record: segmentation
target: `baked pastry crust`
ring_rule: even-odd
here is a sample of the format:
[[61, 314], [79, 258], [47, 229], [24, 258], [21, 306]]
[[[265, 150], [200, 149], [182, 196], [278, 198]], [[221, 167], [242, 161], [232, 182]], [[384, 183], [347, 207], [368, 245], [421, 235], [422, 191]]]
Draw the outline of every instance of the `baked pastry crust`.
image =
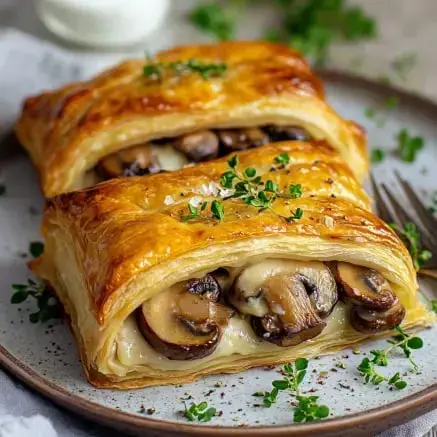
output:
[[183, 46], [158, 53], [154, 62], [173, 62], [194, 59], [207, 63], [225, 63], [228, 67], [224, 75], [204, 80], [196, 71], [177, 76], [166, 76], [161, 81], [145, 77], [143, 71], [146, 61], [142, 59], [126, 61], [87, 81], [68, 85], [60, 89], [29, 98], [24, 103], [21, 116], [16, 126], [16, 133], [29, 154], [40, 175], [42, 189], [46, 197], [88, 186], [87, 172], [95, 167], [99, 160], [116, 151], [154, 139], [177, 136], [201, 129], [217, 128], [249, 127], [264, 124], [288, 125], [293, 124], [305, 128], [314, 139], [323, 139], [329, 142], [351, 166], [356, 177], [361, 181], [368, 171], [365, 136], [362, 129], [355, 123], [343, 120], [325, 101], [323, 87], [306, 62], [298, 53], [283, 45], [264, 42], [224, 42], [219, 44]]
[[[242, 265], [258, 257], [324, 261], [343, 261], [375, 269], [392, 284], [400, 301], [407, 310], [405, 327], [424, 326], [432, 320], [426, 309], [418, 303], [416, 277], [411, 259], [404, 245], [390, 228], [370, 212], [369, 199], [337, 152], [325, 143], [283, 142], [239, 153], [240, 168], [255, 167], [263, 177], [284, 186], [302, 184], [303, 197], [296, 199], [279, 199], [275, 201], [275, 211], [288, 216], [291, 209], [302, 208], [302, 219], [290, 223], [268, 211], [261, 212], [237, 199], [222, 200], [225, 210], [224, 220], [220, 221], [205, 211], [204, 218], [185, 222], [181, 217], [187, 213], [188, 201], [194, 197], [212, 200], [214, 196], [204, 194], [204, 188], [216, 183], [227, 168], [226, 158], [175, 171], [151, 176], [114, 179], [84, 190], [60, 195], [47, 201], [43, 225], [45, 251], [41, 257], [31, 262], [31, 268], [38, 275], [51, 283], [70, 317], [73, 331], [78, 343], [85, 372], [92, 383], [100, 387], [134, 388], [150, 385], [187, 382], [206, 374], [233, 372], [255, 366], [286, 362], [302, 356], [309, 357], [333, 352], [362, 341], [372, 336], [355, 331], [345, 323], [339, 328], [296, 346], [284, 348], [273, 346], [258, 353], [234, 354], [192, 361], [189, 368], [164, 367], [162, 359], [159, 365], [134, 363], [131, 367], [115, 365], [121, 354], [117, 344], [117, 337], [129, 316], [148, 299], [175, 284], [223, 266]], [[286, 167], [272, 170], [272, 161], [281, 153], [288, 153], [292, 160]]]

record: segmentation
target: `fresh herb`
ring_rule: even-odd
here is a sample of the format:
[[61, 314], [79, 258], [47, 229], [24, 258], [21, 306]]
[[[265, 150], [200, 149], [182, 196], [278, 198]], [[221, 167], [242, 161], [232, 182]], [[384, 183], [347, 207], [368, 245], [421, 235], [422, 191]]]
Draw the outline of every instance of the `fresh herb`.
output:
[[223, 75], [227, 69], [227, 65], [223, 63], [203, 63], [195, 59], [191, 59], [187, 61], [180, 61], [168, 63], [161, 62], [153, 63], [152, 59], [148, 58], [149, 63], [144, 66], [143, 71], [144, 76], [160, 80], [164, 76], [166, 72], [181, 75], [188, 73], [197, 73], [205, 80], [206, 80], [212, 77], [218, 77]]
[[405, 224], [403, 229], [394, 223], [389, 223], [390, 227], [396, 231], [396, 232], [402, 239], [406, 244], [412, 259], [414, 267], [417, 271], [424, 266], [425, 262], [432, 258], [432, 253], [428, 250], [421, 248], [419, 240], [420, 240], [420, 235], [415, 224], [411, 222]]
[[208, 408], [208, 405], [206, 401], [204, 401], [198, 404], [192, 403], [189, 408], [184, 402], [185, 409], [184, 412], [184, 416], [190, 421], [209, 422], [216, 414], [216, 409], [212, 407]]
[[246, 2], [246, 0], [234, 0], [225, 5], [215, 1], [209, 3], [196, 5], [189, 15], [189, 19], [192, 24], [199, 29], [213, 36], [219, 40], [228, 40], [234, 38], [235, 32], [236, 22], [240, 13], [241, 13]]
[[[264, 185], [261, 181], [261, 176], [257, 175], [256, 169], [250, 167], [242, 171], [237, 170], [238, 162], [238, 156], [234, 155], [227, 161], [229, 169], [221, 175], [220, 183], [223, 187], [228, 189], [232, 188], [235, 190], [233, 194], [227, 197], [227, 199], [234, 198], [239, 198], [245, 203], [254, 207], [258, 208], [260, 212], [267, 210], [284, 219], [288, 222], [292, 222], [303, 217], [303, 211], [300, 207], [291, 212], [291, 216], [283, 216], [277, 213], [273, 208], [274, 201], [279, 198], [290, 198], [295, 199], [302, 196], [301, 188], [301, 184], [291, 185], [288, 188], [288, 193], [281, 193], [277, 184], [270, 180], [267, 180]], [[282, 167], [291, 160], [288, 154], [282, 154], [274, 159], [274, 163], [279, 163]]]
[[45, 322], [51, 319], [61, 318], [62, 312], [60, 304], [45, 284], [41, 283], [39, 284], [29, 278], [27, 284], [12, 284], [13, 293], [11, 297], [11, 304], [19, 304], [27, 300], [28, 297], [32, 297], [37, 301], [38, 311], [29, 315], [29, 319], [32, 323]]
[[412, 70], [416, 64], [417, 60], [416, 54], [412, 53], [405, 53], [393, 59], [391, 66], [397, 75], [402, 81], [406, 81], [408, 75]]
[[430, 300], [431, 308], [432, 311], [436, 313], [437, 313], [437, 300]]
[[[360, 8], [356, 6], [347, 7], [342, 0], [306, 0], [297, 2], [289, 0], [282, 1], [277, 0], [276, 4], [283, 19], [281, 27], [267, 30], [264, 38], [270, 41], [289, 43], [304, 55], [309, 56], [315, 63], [320, 64], [325, 61], [330, 45], [336, 40], [356, 41], [363, 38], [374, 37], [376, 33], [376, 22]], [[201, 30], [214, 36], [219, 40], [232, 39], [236, 32], [236, 24], [239, 17], [244, 14], [244, 6], [250, 2], [246, 0], [232, 0], [225, 4], [214, 1], [196, 6], [190, 13], [189, 18], [192, 24]]]
[[39, 257], [43, 252], [44, 248], [44, 244], [40, 242], [31, 242], [29, 246], [29, 253], [35, 258]]
[[414, 162], [416, 158], [417, 153], [424, 147], [424, 140], [422, 137], [410, 135], [405, 128], [398, 133], [396, 138], [398, 142], [398, 152], [402, 160], [409, 163]]
[[200, 217], [199, 216], [199, 212], [198, 208], [188, 203], [188, 207], [190, 214], [182, 216], [182, 220], [185, 221], [186, 221]]
[[381, 366], [386, 367], [389, 363], [389, 354], [393, 351], [398, 349], [402, 350], [404, 354], [409, 360], [415, 372], [418, 370], [418, 366], [412, 358], [412, 350], [423, 348], [423, 342], [421, 338], [407, 334], [399, 325], [395, 330], [397, 334], [391, 339], [386, 341], [392, 345], [385, 349], [371, 350], [370, 352], [373, 357], [370, 359], [367, 357], [363, 359], [357, 368], [359, 372], [363, 375], [365, 383], [370, 383], [374, 385], [378, 385], [385, 381], [390, 385], [398, 389], [404, 389], [408, 384], [400, 378], [399, 372], [389, 378], [385, 377], [376, 371], [375, 366]]
[[393, 110], [398, 107], [399, 103], [399, 99], [398, 98], [394, 96], [391, 96], [387, 98], [384, 103], [385, 108], [389, 110]]
[[379, 163], [383, 161], [385, 157], [385, 153], [382, 149], [376, 148], [371, 150], [371, 162], [374, 163]]
[[323, 419], [329, 416], [329, 408], [325, 405], [317, 404], [318, 396], [302, 396], [300, 393], [300, 386], [306, 375], [308, 364], [308, 360], [304, 358], [299, 358], [293, 364], [288, 364], [284, 365], [282, 372], [284, 376], [282, 380], [276, 380], [272, 382], [273, 389], [269, 392], [256, 392], [253, 396], [263, 397], [263, 403], [265, 407], [270, 408], [272, 404], [276, 402], [279, 391], [290, 390], [296, 398], [297, 405], [294, 411], [294, 422], [306, 422]]
[[5, 193], [6, 195], [6, 185], [5, 185], [1, 183], [0, 184], [0, 196], [4, 195]]
[[224, 208], [223, 203], [220, 202], [216, 200], [213, 200], [211, 204], [211, 211], [214, 216], [215, 217], [219, 220], [223, 220], [224, 216]]
[[369, 119], [373, 119], [375, 117], [376, 113], [375, 109], [369, 107], [365, 109], [364, 113], [365, 117]]

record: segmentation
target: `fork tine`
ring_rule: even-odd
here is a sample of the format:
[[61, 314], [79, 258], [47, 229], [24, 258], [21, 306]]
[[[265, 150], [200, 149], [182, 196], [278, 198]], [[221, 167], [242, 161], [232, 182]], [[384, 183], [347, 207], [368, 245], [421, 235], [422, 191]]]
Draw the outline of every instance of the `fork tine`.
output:
[[425, 229], [433, 241], [434, 239], [434, 235], [437, 229], [437, 220], [433, 216], [427, 209], [423, 204], [417, 195], [413, 190], [408, 182], [403, 179], [402, 178], [396, 169], [395, 174], [399, 182], [403, 188], [408, 198], [415, 208], [415, 210], [419, 217], [425, 227]]
[[437, 249], [437, 245], [429, 236], [427, 232], [423, 232], [417, 225], [417, 221], [402, 207], [390, 191], [385, 184], [380, 185], [387, 196], [402, 227], [404, 227], [408, 222], [415, 223], [418, 230], [421, 235], [421, 245], [432, 252], [436, 253]]
[[406, 227], [404, 226], [409, 222], [415, 223], [415, 221], [400, 204], [392, 193], [387, 187], [384, 183], [383, 184], [382, 182], [381, 187], [384, 192], [389, 200], [396, 216], [402, 227]]
[[386, 203], [382, 197], [375, 180], [372, 174], [370, 174], [370, 179], [374, 196], [375, 201], [378, 212], [380, 218], [387, 223], [396, 221], [393, 215], [387, 207]]

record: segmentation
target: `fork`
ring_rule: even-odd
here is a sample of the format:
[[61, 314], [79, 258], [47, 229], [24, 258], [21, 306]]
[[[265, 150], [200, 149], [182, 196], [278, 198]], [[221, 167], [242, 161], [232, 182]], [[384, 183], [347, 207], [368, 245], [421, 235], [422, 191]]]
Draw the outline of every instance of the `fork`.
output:
[[393, 194], [384, 183], [381, 184], [382, 194], [373, 176], [370, 176], [374, 198], [379, 217], [387, 223], [393, 223], [402, 229], [409, 223], [414, 223], [418, 232], [420, 233], [419, 244], [420, 248], [429, 250], [434, 255], [427, 261], [426, 261], [418, 273], [430, 277], [437, 278], [437, 221], [431, 212], [427, 209], [414, 191], [409, 183], [400, 176], [399, 172], [395, 170], [395, 175], [401, 189], [415, 211], [415, 215], [411, 215], [399, 202]]

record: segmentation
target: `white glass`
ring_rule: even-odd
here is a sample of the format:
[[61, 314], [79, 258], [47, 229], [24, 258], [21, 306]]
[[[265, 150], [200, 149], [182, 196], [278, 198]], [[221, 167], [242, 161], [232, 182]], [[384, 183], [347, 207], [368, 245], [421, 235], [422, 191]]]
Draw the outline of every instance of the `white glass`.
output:
[[158, 28], [164, 19], [169, 8], [169, 0], [36, 0], [36, 8], [39, 16], [48, 29], [60, 37], [73, 42], [90, 46], [103, 47], [119, 47], [136, 43]]

